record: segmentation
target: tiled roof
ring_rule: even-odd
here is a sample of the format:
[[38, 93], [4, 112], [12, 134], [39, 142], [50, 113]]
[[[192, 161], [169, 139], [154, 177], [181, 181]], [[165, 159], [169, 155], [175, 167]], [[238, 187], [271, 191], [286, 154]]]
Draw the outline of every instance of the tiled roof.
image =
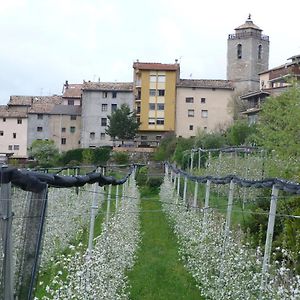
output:
[[10, 101], [9, 99], [8, 105], [12, 105], [25, 106], [30, 106], [33, 100], [36, 96], [17, 96], [13, 95], [15, 96], [10, 96]]
[[40, 113], [38, 114], [46, 113], [50, 113], [54, 106], [62, 103], [62, 96], [42, 96], [40, 97], [34, 97], [32, 101], [31, 107], [29, 108], [28, 113], [33, 113], [31, 114]]
[[22, 111], [18, 111], [11, 108], [6, 105], [0, 105], [0, 117], [3, 118], [3, 117], [8, 118], [18, 118], [18, 117], [22, 118], [26, 118], [27, 116], [26, 112]]
[[92, 90], [111, 91], [130, 91], [130, 93], [133, 89], [133, 83], [131, 82], [84, 82], [83, 86], [83, 90]]
[[68, 84], [68, 87], [64, 86], [63, 98], [81, 98], [82, 92], [83, 84]]
[[55, 105], [50, 113], [50, 114], [55, 115], [81, 115], [81, 106], [67, 105]]
[[179, 64], [165, 64], [159, 63], [141, 62], [135, 62], [133, 63], [133, 67], [134, 69], [149, 70], [153, 70], [170, 71], [175, 71], [179, 69]]
[[224, 89], [228, 89], [233, 90], [234, 88], [231, 81], [225, 80], [220, 80], [200, 79], [180, 79], [179, 83], [177, 83], [177, 87], [200, 88], [207, 88]]
[[255, 25], [251, 19], [251, 17], [249, 16], [245, 23], [236, 28], [235, 29], [235, 30], [248, 29], [250, 28], [255, 29], [261, 31], [263, 30], [261, 29], [256, 25]]

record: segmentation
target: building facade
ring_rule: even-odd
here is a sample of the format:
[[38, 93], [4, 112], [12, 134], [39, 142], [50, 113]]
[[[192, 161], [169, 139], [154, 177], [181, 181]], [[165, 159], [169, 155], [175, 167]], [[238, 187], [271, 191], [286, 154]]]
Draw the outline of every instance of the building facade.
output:
[[245, 102], [246, 110], [241, 114], [247, 116], [249, 124], [253, 124], [257, 122], [259, 113], [262, 103], [270, 96], [278, 96], [288, 88], [292, 83], [292, 81], [300, 81], [300, 55], [295, 55], [288, 59], [290, 61], [284, 64], [274, 68], [264, 71], [259, 74], [260, 78], [260, 89], [241, 95], [241, 100]]
[[80, 148], [80, 143], [81, 121], [81, 106], [77, 105], [55, 105], [49, 113], [49, 123], [50, 137], [54, 142], [58, 149], [60, 153], [66, 151], [78, 148]]
[[0, 108], [0, 153], [12, 156], [12, 158], [22, 159], [27, 158], [27, 115], [26, 111], [19, 110], [5, 105], [1, 105]]
[[227, 79], [234, 83], [237, 93], [245, 93], [259, 89], [259, 73], [260, 73], [268, 69], [269, 55], [269, 37], [262, 34], [262, 29], [255, 25], [251, 19], [250, 14], [245, 23], [235, 29], [235, 34], [229, 34], [227, 44]]
[[137, 113], [138, 119], [141, 123], [137, 139], [138, 145], [151, 146], [156, 146], [162, 137], [171, 132], [175, 132], [175, 120], [176, 98], [176, 83], [178, 82], [180, 74], [180, 67], [177, 61], [173, 64], [149, 63], [145, 63], [137, 61], [133, 64], [134, 76], [133, 90], [135, 102], [135, 109]]
[[52, 139], [51, 135], [50, 120], [50, 113], [54, 106], [62, 103], [63, 100], [61, 96], [36, 96], [32, 98], [31, 105], [28, 109], [28, 126], [27, 131], [28, 141], [28, 149], [34, 140], [48, 140]]
[[133, 88], [131, 82], [119, 82], [115, 83], [105, 82], [84, 82], [82, 92], [82, 112], [81, 143], [81, 147], [86, 148], [91, 148], [103, 146], [112, 146], [113, 142], [110, 137], [105, 132], [107, 126], [109, 121], [108, 116], [112, 114], [113, 111], [119, 108], [123, 104], [127, 104], [132, 112], [133, 108]]
[[228, 127], [232, 121], [232, 115], [229, 111], [228, 105], [231, 99], [234, 89], [231, 82], [224, 80], [199, 80], [181, 79], [177, 85], [176, 108], [176, 136], [187, 138], [196, 136], [199, 131], [211, 132], [219, 129]]

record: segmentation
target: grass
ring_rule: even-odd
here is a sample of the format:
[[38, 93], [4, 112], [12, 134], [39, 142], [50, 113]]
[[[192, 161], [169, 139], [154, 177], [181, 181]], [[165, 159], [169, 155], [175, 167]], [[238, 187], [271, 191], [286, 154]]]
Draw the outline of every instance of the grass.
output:
[[185, 299], [183, 300], [204, 299], [200, 295], [200, 290], [196, 287], [196, 283], [192, 276], [188, 273], [179, 259], [177, 239], [170, 227], [164, 214], [161, 210], [161, 205], [159, 201], [158, 191], [143, 189], [141, 195], [141, 223], [142, 241], [137, 254], [137, 260], [134, 267], [128, 274], [129, 282], [131, 286], [130, 291], [130, 299], [135, 300], [175, 300]]

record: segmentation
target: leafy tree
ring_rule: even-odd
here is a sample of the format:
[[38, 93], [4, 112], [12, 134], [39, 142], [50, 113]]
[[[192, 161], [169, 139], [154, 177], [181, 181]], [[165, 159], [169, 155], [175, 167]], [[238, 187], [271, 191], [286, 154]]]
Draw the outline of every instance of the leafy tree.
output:
[[175, 149], [176, 149], [177, 139], [175, 135], [174, 134], [170, 134], [162, 139], [159, 146], [156, 150], [154, 154], [154, 160], [159, 161], [170, 160], [170, 159], [174, 153]]
[[59, 155], [59, 151], [57, 147], [55, 145], [53, 140], [37, 140], [33, 141], [31, 146], [29, 150], [29, 155], [37, 160], [40, 166], [46, 167], [55, 165]]
[[123, 145], [125, 139], [126, 140], [130, 140], [134, 138], [138, 130], [140, 123], [137, 121], [135, 112], [131, 112], [129, 106], [126, 104], [122, 104], [120, 108], [115, 110], [111, 115], [112, 116], [108, 116], [109, 121], [109, 125], [108, 125], [106, 130], [106, 134], [110, 135], [113, 140], [117, 138], [121, 140]]
[[227, 139], [227, 143], [230, 145], [238, 146], [243, 145], [245, 145], [252, 135], [256, 133], [256, 125], [249, 125], [247, 121], [245, 120], [237, 120], [233, 125], [228, 128], [226, 133]]
[[287, 90], [287, 91], [276, 97], [270, 97], [263, 105], [259, 117], [258, 132], [256, 136], [257, 143], [263, 147], [270, 150], [275, 150], [277, 154], [283, 157], [296, 157], [300, 155], [300, 89], [296, 84]]

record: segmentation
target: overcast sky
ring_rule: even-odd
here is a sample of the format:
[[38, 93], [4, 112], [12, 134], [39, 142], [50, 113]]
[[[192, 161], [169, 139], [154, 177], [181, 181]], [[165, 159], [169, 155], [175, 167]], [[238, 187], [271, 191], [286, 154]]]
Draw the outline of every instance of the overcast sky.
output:
[[270, 36], [270, 51], [269, 68], [284, 64], [288, 58], [300, 53], [299, 12], [300, 0], [287, 0], [283, 2], [254, 0], [249, 1], [231, 0], [212, 0], [208, 1], [194, 0], [11, 0], [0, 2], [0, 34], [1, 38], [0, 55], [0, 104], [7, 104], [10, 95], [49, 95], [61, 93], [63, 84], [67, 79], [71, 83], [80, 83], [84, 80], [100, 81], [132, 81], [132, 65], [134, 61], [173, 63], [177, 57], [181, 65], [181, 78], [206, 79], [226, 79], [227, 36], [238, 26], [244, 23], [250, 12], [254, 23], [263, 29], [263, 34]]

